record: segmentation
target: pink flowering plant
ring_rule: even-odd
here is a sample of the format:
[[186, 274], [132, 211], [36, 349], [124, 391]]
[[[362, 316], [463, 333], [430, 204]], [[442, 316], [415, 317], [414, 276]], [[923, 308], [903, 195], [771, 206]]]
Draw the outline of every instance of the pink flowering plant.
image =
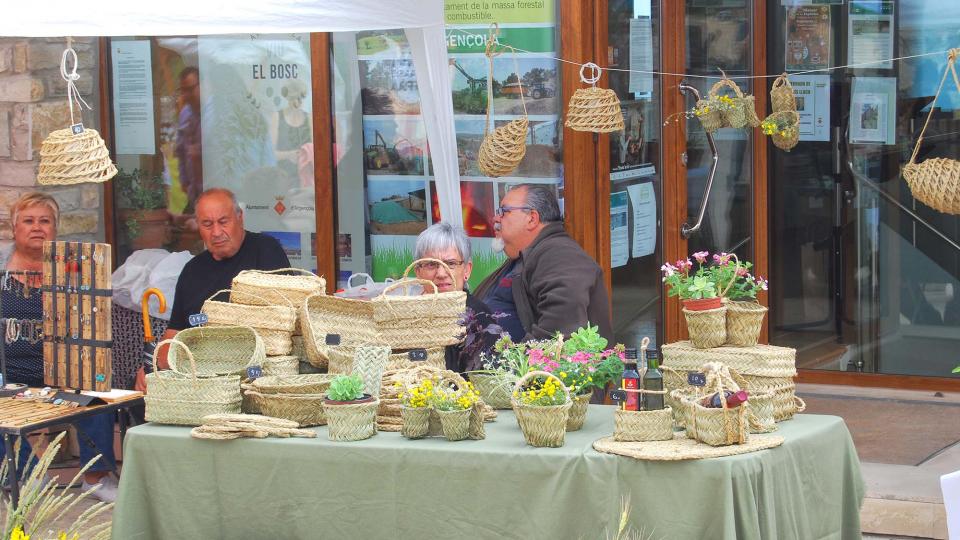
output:
[[[668, 296], [678, 296], [684, 300], [724, 297], [734, 300], [755, 300], [758, 292], [769, 287], [766, 279], [751, 274], [752, 263], [738, 261], [734, 255], [724, 252], [712, 254], [706, 251], [700, 251], [692, 254], [690, 258], [682, 259], [674, 263], [665, 263], [661, 268], [664, 283], [668, 286]], [[696, 261], [697, 270], [693, 271], [694, 263], [691, 258]]]

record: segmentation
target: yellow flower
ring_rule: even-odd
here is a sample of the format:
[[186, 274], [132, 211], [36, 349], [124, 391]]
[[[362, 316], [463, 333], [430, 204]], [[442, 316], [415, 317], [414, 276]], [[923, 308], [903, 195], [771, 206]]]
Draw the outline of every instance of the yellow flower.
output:
[[24, 533], [23, 529], [19, 526], [13, 530], [11, 535], [10, 540], [30, 540], [30, 536]]
[[559, 375], [561, 378], [565, 378], [567, 376], [566, 372], [560, 372]]

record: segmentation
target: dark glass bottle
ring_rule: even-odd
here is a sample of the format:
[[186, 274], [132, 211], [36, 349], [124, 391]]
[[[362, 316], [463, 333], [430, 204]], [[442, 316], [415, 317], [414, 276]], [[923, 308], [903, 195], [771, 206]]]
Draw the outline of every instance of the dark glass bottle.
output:
[[[643, 379], [643, 389], [653, 391], [663, 391], [663, 377], [659, 367], [659, 355], [656, 349], [647, 349], [646, 353], [647, 369]], [[646, 410], [659, 410], [664, 408], [664, 394], [646, 393], [644, 395]]]
[[[640, 386], [640, 376], [637, 370], [637, 349], [628, 347], [625, 351], [625, 367], [622, 375], [621, 388], [627, 390], [637, 390]], [[640, 411], [640, 393], [627, 391], [626, 394], [626, 399], [621, 402], [621, 409], [631, 411]]]

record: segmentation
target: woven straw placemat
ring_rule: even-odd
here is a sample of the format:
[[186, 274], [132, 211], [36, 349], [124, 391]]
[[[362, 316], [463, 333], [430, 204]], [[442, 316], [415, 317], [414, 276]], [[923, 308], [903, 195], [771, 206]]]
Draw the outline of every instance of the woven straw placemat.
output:
[[594, 449], [600, 452], [619, 455], [642, 460], [670, 461], [711, 458], [742, 454], [780, 446], [784, 441], [783, 436], [767, 435], [750, 435], [746, 443], [738, 445], [721, 446], [715, 447], [687, 438], [683, 432], [674, 433], [674, 439], [667, 441], [635, 442], [619, 442], [614, 440], [612, 436], [601, 438], [593, 443]]

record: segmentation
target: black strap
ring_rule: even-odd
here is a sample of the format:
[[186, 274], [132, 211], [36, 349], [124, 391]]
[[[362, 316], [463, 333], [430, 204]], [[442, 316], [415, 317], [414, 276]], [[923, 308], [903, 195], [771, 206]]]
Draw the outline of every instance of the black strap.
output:
[[[76, 284], [75, 288], [77, 312], [78, 337], [82, 340], [84, 339], [84, 315], [82, 302], [84, 295], [78, 291], [83, 283], [83, 245], [79, 242], [75, 242], [74, 268], [76, 277]], [[84, 357], [85, 347], [78, 345], [77, 349], [78, 368], [76, 388], [83, 388]]]
[[110, 349], [113, 345], [113, 340], [99, 340], [81, 337], [75, 338], [71, 336], [56, 336], [48, 337], [44, 336], [44, 342], [52, 342], [56, 344], [64, 344], [68, 346], [84, 346]]
[[[94, 289], [91, 284], [91, 288], [87, 290], [82, 290], [84, 295], [96, 297], [112, 297], [113, 293], [112, 289]], [[66, 286], [42, 286], [42, 292], [66, 292]]]
[[[50, 260], [51, 268], [51, 287], [55, 286], [58, 280], [57, 263], [57, 249], [58, 243], [55, 241], [50, 243], [51, 249]], [[58, 294], [52, 291], [52, 313], [49, 314], [51, 325], [51, 337], [57, 333]], [[53, 378], [53, 386], [59, 386], [59, 372], [58, 368], [59, 352], [56, 342], [53, 345], [53, 360], [52, 364]]]

